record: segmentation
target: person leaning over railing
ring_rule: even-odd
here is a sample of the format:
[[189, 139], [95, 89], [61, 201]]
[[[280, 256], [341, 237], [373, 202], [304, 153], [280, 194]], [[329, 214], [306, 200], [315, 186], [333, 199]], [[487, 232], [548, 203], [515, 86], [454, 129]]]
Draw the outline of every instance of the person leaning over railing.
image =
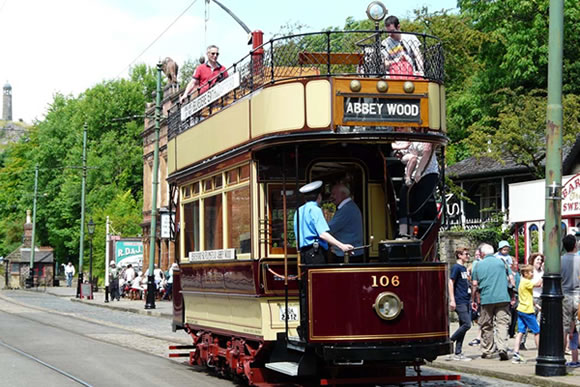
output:
[[198, 94], [202, 94], [205, 92], [216, 83], [228, 77], [228, 73], [225, 67], [220, 64], [217, 60], [219, 53], [219, 48], [213, 44], [207, 47], [207, 61], [197, 67], [191, 80], [188, 84], [184, 92], [179, 99], [181, 103], [187, 99], [189, 95], [199, 88]]
[[[384, 22], [386, 31], [389, 32], [389, 36], [381, 42], [382, 48], [382, 53], [387, 73], [391, 75], [414, 75], [423, 76], [424, 72], [423, 57], [420, 50], [421, 43], [415, 35], [411, 34], [401, 34], [399, 19], [395, 16], [388, 16]], [[404, 76], [393, 76], [390, 78], [409, 78]]]

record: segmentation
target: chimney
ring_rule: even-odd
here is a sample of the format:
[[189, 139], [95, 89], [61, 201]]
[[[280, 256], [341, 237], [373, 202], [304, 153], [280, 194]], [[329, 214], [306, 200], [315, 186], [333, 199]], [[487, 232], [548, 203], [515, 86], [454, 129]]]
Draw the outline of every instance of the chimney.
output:
[[31, 247], [32, 233], [32, 228], [31, 211], [27, 209], [26, 214], [26, 222], [24, 226], [23, 247]]

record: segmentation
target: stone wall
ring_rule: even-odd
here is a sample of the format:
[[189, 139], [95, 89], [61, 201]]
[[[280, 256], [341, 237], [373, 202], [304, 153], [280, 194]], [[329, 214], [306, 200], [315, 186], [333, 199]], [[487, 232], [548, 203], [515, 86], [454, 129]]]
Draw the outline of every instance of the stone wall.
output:
[[468, 248], [472, 258], [476, 247], [477, 247], [478, 243], [470, 239], [467, 233], [459, 231], [446, 231], [440, 233], [439, 253], [441, 262], [448, 262], [451, 264], [455, 263], [455, 250], [464, 247]]

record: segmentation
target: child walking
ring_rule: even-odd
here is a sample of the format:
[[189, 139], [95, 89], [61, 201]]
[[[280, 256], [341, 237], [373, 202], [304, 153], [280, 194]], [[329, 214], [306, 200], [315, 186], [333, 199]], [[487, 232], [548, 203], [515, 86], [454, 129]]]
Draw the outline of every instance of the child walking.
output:
[[519, 353], [520, 345], [523, 335], [526, 330], [527, 329], [533, 333], [536, 346], [537, 349], [539, 345], [539, 332], [540, 330], [534, 313], [533, 292], [533, 287], [542, 287], [542, 279], [540, 278], [534, 282], [532, 281], [533, 275], [533, 266], [529, 265], [524, 265], [520, 268], [521, 278], [518, 289], [519, 299], [519, 304], [517, 308], [518, 324], [518, 332], [515, 338], [512, 363], [524, 363], [525, 361]]

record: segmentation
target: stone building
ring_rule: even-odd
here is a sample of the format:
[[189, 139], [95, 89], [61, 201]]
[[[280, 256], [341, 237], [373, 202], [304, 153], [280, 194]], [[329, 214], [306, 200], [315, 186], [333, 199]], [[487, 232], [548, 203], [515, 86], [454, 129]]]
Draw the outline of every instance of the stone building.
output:
[[[29, 277], [32, 235], [32, 224], [30, 215], [30, 211], [27, 211], [22, 245], [12, 252], [5, 258], [6, 288], [24, 288], [26, 279]], [[50, 247], [42, 247], [36, 246], [34, 257], [34, 282], [35, 286], [52, 286], [54, 275], [54, 260], [53, 249]]]
[[2, 120], [7, 121], [12, 121], [12, 89], [11, 85], [7, 82], [6, 83], [3, 87], [3, 101]]

